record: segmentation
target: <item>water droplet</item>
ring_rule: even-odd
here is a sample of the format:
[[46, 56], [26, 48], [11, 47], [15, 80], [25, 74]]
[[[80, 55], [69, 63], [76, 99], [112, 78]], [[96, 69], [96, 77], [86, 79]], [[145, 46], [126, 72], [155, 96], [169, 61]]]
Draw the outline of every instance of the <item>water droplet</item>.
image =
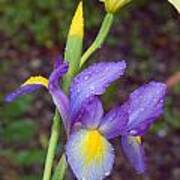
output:
[[144, 110], [144, 108], [140, 108], [140, 111], [143, 112]]
[[90, 90], [93, 91], [95, 90], [95, 87], [94, 86], [90, 86]]
[[136, 130], [132, 130], [128, 133], [130, 133], [130, 135], [136, 135], [137, 133], [137, 131]]
[[109, 67], [107, 67], [106, 66], [105, 71], [109, 71]]
[[87, 76], [84, 77], [84, 80], [88, 80], [89, 78], [88, 74]]
[[105, 175], [105, 176], [109, 176], [110, 174], [110, 172], [106, 172]]
[[80, 89], [78, 87], [77, 92], [78, 93], [80, 93]]

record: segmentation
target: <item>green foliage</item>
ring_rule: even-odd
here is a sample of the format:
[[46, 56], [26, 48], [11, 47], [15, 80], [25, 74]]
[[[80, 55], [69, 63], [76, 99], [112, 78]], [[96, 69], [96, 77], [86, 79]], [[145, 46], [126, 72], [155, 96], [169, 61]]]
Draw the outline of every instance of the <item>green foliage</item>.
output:
[[44, 161], [45, 157], [45, 153], [47, 153], [43, 150], [37, 149], [33, 149], [23, 150], [19, 151], [11, 149], [1, 149], [0, 151], [0, 155], [3, 156], [5, 156], [12, 160], [11, 161], [17, 165], [21, 166], [25, 166], [26, 167], [31, 166], [37, 164], [42, 165]]
[[[167, 98], [166, 99], [164, 115], [164, 121], [161, 121], [163, 120], [157, 122], [153, 125], [152, 132], [156, 133], [157, 132], [168, 127], [170, 127], [172, 129], [179, 130], [180, 128], [180, 113], [178, 108], [178, 104], [176, 107], [175, 103], [179, 103], [180, 102], [176, 102], [176, 100], [171, 97], [173, 96], [170, 96]], [[179, 95], [180, 90], [180, 86], [178, 83], [174, 88], [173, 86], [172, 93], [173, 93], [175, 97]]]
[[[164, 113], [165, 121], [175, 129], [180, 129], [180, 113], [178, 108], [178, 104], [179, 102], [175, 100], [178, 98], [180, 91], [180, 86], [178, 83], [177, 85], [173, 87], [172, 92], [173, 92], [175, 97], [177, 96], [178, 97], [173, 99], [172, 97], [168, 97], [165, 109], [165, 115]], [[176, 104], [177, 102], [177, 106], [173, 106]]]
[[35, 122], [27, 120], [17, 120], [17, 121], [10, 123], [4, 128], [4, 132], [3, 137], [5, 141], [10, 142], [18, 142], [23, 143], [27, 142], [32, 138], [35, 133], [37, 129], [37, 126]]
[[1, 110], [0, 113], [0, 117], [4, 118], [2, 119], [7, 119], [9, 120], [15, 118], [17, 118], [27, 111], [33, 99], [32, 96], [28, 95], [29, 96], [25, 96], [21, 98], [20, 98], [13, 102], [8, 104], [4, 104], [6, 105], [0, 109]]
[[21, 176], [22, 180], [40, 180], [41, 179], [41, 175], [39, 174], [40, 175], [35, 174], [37, 175], [27, 175], [22, 177]]
[[46, 152], [39, 149], [27, 149], [29, 150], [20, 151], [17, 156], [13, 158], [16, 158], [14, 159], [16, 163], [17, 164], [23, 166], [31, 166], [33, 164], [43, 164], [45, 158], [45, 154]]
[[[3, 140], [1, 149], [0, 150], [0, 157], [4, 157], [8, 159], [13, 164], [18, 167], [27, 167], [31, 168], [35, 165], [42, 166], [43, 163], [45, 158], [45, 153], [46, 153], [44, 149], [36, 147], [37, 148], [32, 148], [31, 145], [34, 140], [35, 137], [34, 137], [37, 132], [38, 127], [36, 122], [29, 119], [23, 119], [24, 114], [26, 113], [31, 105], [33, 100], [32, 96], [28, 95], [18, 99], [12, 103], [8, 104], [4, 104], [4, 106], [1, 106], [0, 111], [0, 120], [1, 118], [0, 125], [0, 135]], [[23, 173], [19, 176], [23, 179], [26, 180], [36, 179], [40, 179], [41, 175], [40, 173], [24, 176]], [[23, 146], [25, 145], [30, 145], [30, 148], [24, 150], [17, 148]], [[9, 144], [11, 144], [11, 148], [8, 148]], [[5, 146], [2, 145], [5, 144]]]
[[[17, 0], [11, 1], [13, 0], [2, 0], [0, 3], [0, 31], [1, 31], [13, 40], [15, 44], [18, 44], [18, 47], [28, 43], [28, 41], [32, 42], [33, 39], [36, 43], [34, 44], [47, 45], [45, 46], [50, 47], [55, 43], [59, 42], [65, 39], [65, 35], [67, 34], [67, 29], [68, 29], [73, 12], [73, 10], [78, 1], [66, 0], [27, 0], [21, 1]], [[89, 13], [93, 8], [93, 11], [97, 11], [97, 9], [93, 7], [93, 4], [94, 3], [86, 1], [86, 5]], [[89, 18], [88, 25], [92, 26], [98, 23], [98, 18]]]

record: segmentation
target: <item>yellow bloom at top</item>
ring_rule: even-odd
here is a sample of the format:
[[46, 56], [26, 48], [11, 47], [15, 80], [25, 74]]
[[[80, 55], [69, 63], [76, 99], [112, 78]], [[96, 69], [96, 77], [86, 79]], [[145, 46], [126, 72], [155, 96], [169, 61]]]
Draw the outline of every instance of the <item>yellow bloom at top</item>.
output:
[[108, 13], [115, 13], [122, 7], [131, 1], [132, 0], [99, 0], [103, 2], [104, 2], [106, 10]]
[[84, 35], [84, 25], [83, 10], [83, 5], [82, 1], [81, 1], [78, 6], [76, 11], [72, 20], [71, 26], [70, 27], [69, 36], [78, 36], [83, 37]]

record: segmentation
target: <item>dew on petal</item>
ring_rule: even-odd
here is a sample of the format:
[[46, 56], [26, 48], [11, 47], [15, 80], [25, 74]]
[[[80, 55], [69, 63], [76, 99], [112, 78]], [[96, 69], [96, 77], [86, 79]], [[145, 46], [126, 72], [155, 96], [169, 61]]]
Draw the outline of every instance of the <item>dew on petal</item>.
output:
[[84, 77], [84, 80], [88, 80], [89, 78], [88, 74], [87, 76]]

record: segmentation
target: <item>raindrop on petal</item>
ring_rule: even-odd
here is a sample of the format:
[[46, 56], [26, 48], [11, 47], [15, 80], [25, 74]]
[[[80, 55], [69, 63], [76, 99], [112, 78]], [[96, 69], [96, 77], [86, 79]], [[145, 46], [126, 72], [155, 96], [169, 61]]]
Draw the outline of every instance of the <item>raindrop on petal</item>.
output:
[[89, 78], [89, 76], [85, 76], [84, 79], [84, 80], [88, 80]]
[[110, 174], [110, 172], [106, 172], [105, 175], [105, 176], [109, 176]]
[[131, 130], [129, 133], [132, 135], [136, 135], [137, 133], [137, 131], [135, 130]]

